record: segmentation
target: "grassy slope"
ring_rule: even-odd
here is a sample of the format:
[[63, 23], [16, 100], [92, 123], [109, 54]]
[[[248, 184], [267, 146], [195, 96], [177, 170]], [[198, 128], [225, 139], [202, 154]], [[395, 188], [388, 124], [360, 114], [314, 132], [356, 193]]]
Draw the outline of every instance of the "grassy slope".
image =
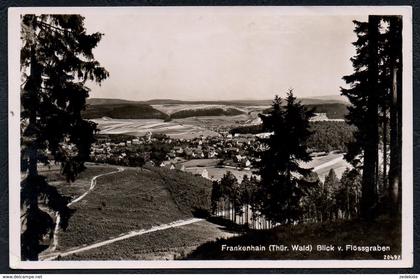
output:
[[[124, 172], [98, 178], [96, 188], [82, 200], [71, 207], [77, 210], [70, 219], [67, 230], [59, 234], [59, 249], [63, 250], [85, 244], [90, 244], [126, 233], [132, 230], [146, 229], [156, 225], [193, 217], [192, 212], [195, 207], [209, 207], [209, 201], [205, 198], [209, 195], [211, 184], [205, 179], [176, 171], [154, 169], [150, 171], [133, 168], [127, 168]], [[80, 184], [73, 186], [74, 191], [82, 193], [90, 187], [90, 181], [80, 180]], [[112, 168], [104, 172], [115, 170]]]
[[[344, 221], [333, 223], [305, 224], [294, 226], [289, 225], [263, 231], [252, 231], [244, 235], [227, 239], [219, 239], [202, 245], [188, 256], [187, 259], [200, 260], [204, 259], [211, 260], [235, 260], [256, 259], [261, 260], [268, 259], [273, 260], [302, 259], [383, 259], [383, 254], [396, 255], [400, 254], [401, 244], [401, 240], [400, 227], [389, 220], [382, 220], [376, 222], [368, 223], [357, 221]], [[367, 245], [388, 245], [392, 248], [390, 252], [354, 252], [350, 251], [344, 252], [333, 251], [335, 252], [315, 251], [316, 246], [321, 244], [344, 245], [350, 244], [366, 246]], [[221, 251], [222, 244], [231, 245], [263, 245], [267, 247], [267, 250], [263, 252], [233, 252]], [[268, 251], [268, 246], [272, 244], [283, 245], [305, 245], [312, 244], [314, 250], [310, 252], [291, 251], [275, 252]]]
[[180, 258], [191, 252], [202, 243], [213, 240], [219, 237], [226, 237], [230, 235], [219, 228], [221, 227], [205, 221], [192, 224], [186, 226], [178, 227], [139, 236], [120, 241], [104, 246], [76, 254], [70, 255], [60, 260], [162, 260]]
[[108, 117], [118, 119], [163, 119], [167, 118], [167, 115], [155, 109], [151, 106], [146, 104], [136, 103], [130, 103], [114, 104], [109, 104], [88, 105], [83, 113], [83, 117], [89, 119], [99, 118], [104, 117]]
[[60, 193], [73, 199], [81, 195], [89, 189], [91, 179], [95, 176], [103, 173], [110, 172], [116, 170], [116, 168], [111, 166], [87, 164], [87, 169], [81, 173], [80, 173], [75, 182], [70, 183], [65, 181], [65, 177], [60, 174], [58, 166], [53, 166], [50, 170], [46, 169], [39, 171], [40, 174], [47, 177], [47, 182], [52, 186], [56, 187]]

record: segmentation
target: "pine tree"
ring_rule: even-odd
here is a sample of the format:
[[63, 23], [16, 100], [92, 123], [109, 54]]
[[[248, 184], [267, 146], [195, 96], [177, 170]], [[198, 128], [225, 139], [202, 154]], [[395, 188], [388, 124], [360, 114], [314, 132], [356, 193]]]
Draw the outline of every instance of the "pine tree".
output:
[[389, 185], [389, 195], [391, 204], [390, 211], [392, 215], [396, 215], [401, 212], [402, 200], [402, 61], [402, 16], [390, 16], [384, 18], [389, 24], [389, 29], [387, 33], [389, 61], [389, 70], [390, 76], [388, 85], [391, 89], [390, 100], [390, 152]]
[[66, 204], [66, 199], [60, 196], [55, 189], [47, 184], [44, 177], [38, 175], [38, 162], [49, 164], [48, 152], [52, 155], [54, 161], [61, 162], [61, 171], [68, 181], [74, 181], [78, 173], [84, 169], [84, 163], [89, 157], [91, 144], [94, 140], [93, 133], [97, 127], [95, 123], [82, 119], [81, 112], [85, 107], [89, 90], [84, 83], [89, 80], [99, 83], [108, 77], [108, 73], [94, 58], [92, 49], [96, 47], [102, 36], [101, 33], [87, 34], [84, 25], [84, 18], [79, 15], [37, 15], [29, 14], [22, 16], [21, 29], [22, 48], [21, 53], [21, 69], [23, 83], [21, 87], [21, 100], [22, 108], [21, 115], [22, 131], [21, 154], [23, 170], [27, 172], [27, 176], [22, 182], [22, 190], [21, 199], [24, 215], [22, 241], [22, 258], [26, 260], [37, 260], [40, 249], [39, 241], [46, 232], [50, 231], [53, 222], [49, 215], [41, 210], [38, 205], [38, 200], [40, 196], [47, 200], [47, 205], [55, 211], [59, 211], [63, 217], [60, 226], [65, 227], [69, 214]]
[[346, 160], [350, 162], [355, 167], [359, 169], [362, 165], [363, 147], [362, 143], [366, 141], [367, 129], [366, 125], [367, 121], [366, 117], [367, 107], [367, 100], [369, 93], [367, 63], [369, 58], [367, 46], [368, 41], [367, 36], [368, 28], [368, 24], [364, 22], [354, 21], [355, 27], [354, 31], [357, 35], [357, 39], [353, 44], [356, 48], [356, 55], [350, 59], [353, 65], [354, 73], [351, 75], [343, 77], [344, 81], [352, 86], [349, 89], [341, 88], [342, 95], [346, 96], [350, 102], [350, 106], [348, 106], [348, 113], [346, 116], [346, 120], [350, 125], [354, 125], [357, 129], [354, 130], [353, 135], [354, 140], [348, 143], [347, 146], [348, 151], [345, 156]]
[[265, 147], [261, 154], [261, 160], [259, 166], [259, 173], [261, 177], [260, 189], [261, 207], [261, 212], [267, 219], [276, 223], [289, 223], [301, 220], [303, 214], [300, 202], [304, 192], [299, 184], [303, 176], [310, 174], [310, 169], [306, 169], [299, 166], [299, 161], [307, 162], [311, 160], [311, 157], [307, 150], [306, 141], [311, 134], [309, 130], [309, 119], [314, 115], [313, 110], [308, 110], [293, 96], [293, 92], [291, 89], [287, 94], [284, 107], [280, 98], [276, 96], [269, 114], [260, 116], [263, 122], [263, 131], [273, 133], [268, 139], [262, 139], [261, 142]]
[[327, 204], [327, 215], [330, 220], [335, 218], [336, 220], [338, 217], [338, 208], [336, 199], [336, 195], [340, 187], [340, 182], [334, 170], [335, 169], [330, 169], [329, 173], [328, 174], [325, 178], [324, 185], [325, 200]]
[[350, 219], [358, 217], [359, 211], [359, 201], [361, 194], [361, 176], [357, 169], [351, 169], [347, 168], [342, 175], [340, 182], [340, 188], [337, 193], [336, 198], [337, 203], [338, 207], [343, 213], [344, 218]]
[[222, 189], [220, 183], [217, 181], [213, 181], [212, 185], [211, 198], [211, 212], [213, 215], [218, 213], [218, 207], [219, 201], [222, 196]]
[[[389, 187], [389, 195], [394, 204], [400, 204], [398, 197], [399, 193], [401, 172], [401, 123], [400, 119], [401, 103], [401, 18], [397, 16], [370, 16], [369, 21], [364, 23], [355, 21], [356, 26], [355, 31], [358, 37], [357, 41], [354, 43], [357, 53], [351, 60], [353, 64], [354, 71], [352, 75], [343, 77], [346, 82], [352, 86], [348, 89], [342, 89], [342, 94], [348, 98], [351, 104], [346, 120], [357, 128], [354, 134], [354, 141], [348, 144], [348, 152], [345, 158], [356, 167], [362, 169], [362, 183], [361, 216], [370, 219], [374, 218], [379, 196], [384, 194], [383, 189], [379, 189], [379, 185], [383, 185], [384, 190]], [[378, 154], [382, 148], [382, 169], [380, 170], [380, 162]], [[388, 164], [388, 149], [390, 159]], [[382, 177], [378, 176], [382, 173]]]
[[322, 217], [325, 215], [323, 207], [326, 200], [325, 192], [323, 187], [323, 183], [321, 182], [317, 173], [312, 171], [309, 175], [306, 175], [300, 184], [309, 184], [305, 188], [305, 193], [302, 199], [302, 205], [304, 212], [306, 222], [312, 222], [323, 221]]
[[237, 205], [239, 197], [239, 185], [236, 177], [229, 171], [224, 174], [220, 181], [221, 190], [223, 194], [224, 200], [228, 202], [228, 217], [233, 221], [235, 221], [235, 215], [236, 217], [235, 209], [237, 209]]

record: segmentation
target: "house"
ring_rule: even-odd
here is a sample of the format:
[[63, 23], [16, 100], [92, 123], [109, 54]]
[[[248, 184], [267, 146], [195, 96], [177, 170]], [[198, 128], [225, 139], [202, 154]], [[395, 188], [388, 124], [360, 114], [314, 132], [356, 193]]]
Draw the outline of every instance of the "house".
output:
[[147, 167], [154, 167], [155, 165], [156, 164], [152, 161], [150, 160], [146, 162], [144, 166]]
[[176, 156], [176, 154], [172, 151], [170, 152], [166, 155], [170, 158], [175, 158]]
[[184, 151], [182, 147], [180, 146], [176, 146], [172, 149], [176, 152], [174, 153], [181, 154], [184, 152]]
[[207, 169], [203, 169], [201, 176], [204, 178], [209, 179], [208, 173]]
[[216, 151], [212, 150], [210, 150], [208, 154], [208, 158], [213, 158], [217, 156], [218, 154]]
[[184, 149], [184, 155], [187, 157], [191, 157], [193, 153], [192, 149], [187, 147], [187, 148]]
[[148, 142], [150, 142], [152, 137], [152, 133], [149, 131], [147, 132], [146, 132], [145, 136], [145, 140]]
[[234, 159], [234, 162], [240, 163], [242, 161], [243, 157], [240, 155], [235, 155], [233, 159]]

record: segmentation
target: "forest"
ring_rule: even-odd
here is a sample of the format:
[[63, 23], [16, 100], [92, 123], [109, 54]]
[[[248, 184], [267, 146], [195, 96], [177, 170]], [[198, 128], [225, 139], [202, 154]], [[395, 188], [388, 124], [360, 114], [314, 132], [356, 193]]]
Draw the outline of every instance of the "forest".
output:
[[[327, 152], [334, 151], [347, 152], [347, 143], [351, 142], [353, 138], [354, 126], [342, 121], [321, 121], [317, 122], [310, 122], [310, 128], [311, 134], [307, 140], [307, 145], [310, 150], [314, 152]], [[229, 131], [232, 135], [237, 133], [244, 134], [255, 134], [262, 133], [263, 129], [262, 125], [249, 125], [245, 126], [241, 126], [233, 128]]]
[[235, 108], [213, 108], [209, 107], [209, 108], [198, 109], [184, 110], [178, 111], [171, 114], [170, 117], [174, 119], [181, 118], [193, 117], [204, 116], [233, 116], [237, 115], [244, 114], [244, 112]]

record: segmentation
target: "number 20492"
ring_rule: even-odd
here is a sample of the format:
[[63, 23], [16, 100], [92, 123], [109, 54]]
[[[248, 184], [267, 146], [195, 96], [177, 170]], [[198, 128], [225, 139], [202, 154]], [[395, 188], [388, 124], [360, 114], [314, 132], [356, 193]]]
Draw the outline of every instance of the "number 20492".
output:
[[401, 260], [401, 255], [384, 255], [384, 260]]

